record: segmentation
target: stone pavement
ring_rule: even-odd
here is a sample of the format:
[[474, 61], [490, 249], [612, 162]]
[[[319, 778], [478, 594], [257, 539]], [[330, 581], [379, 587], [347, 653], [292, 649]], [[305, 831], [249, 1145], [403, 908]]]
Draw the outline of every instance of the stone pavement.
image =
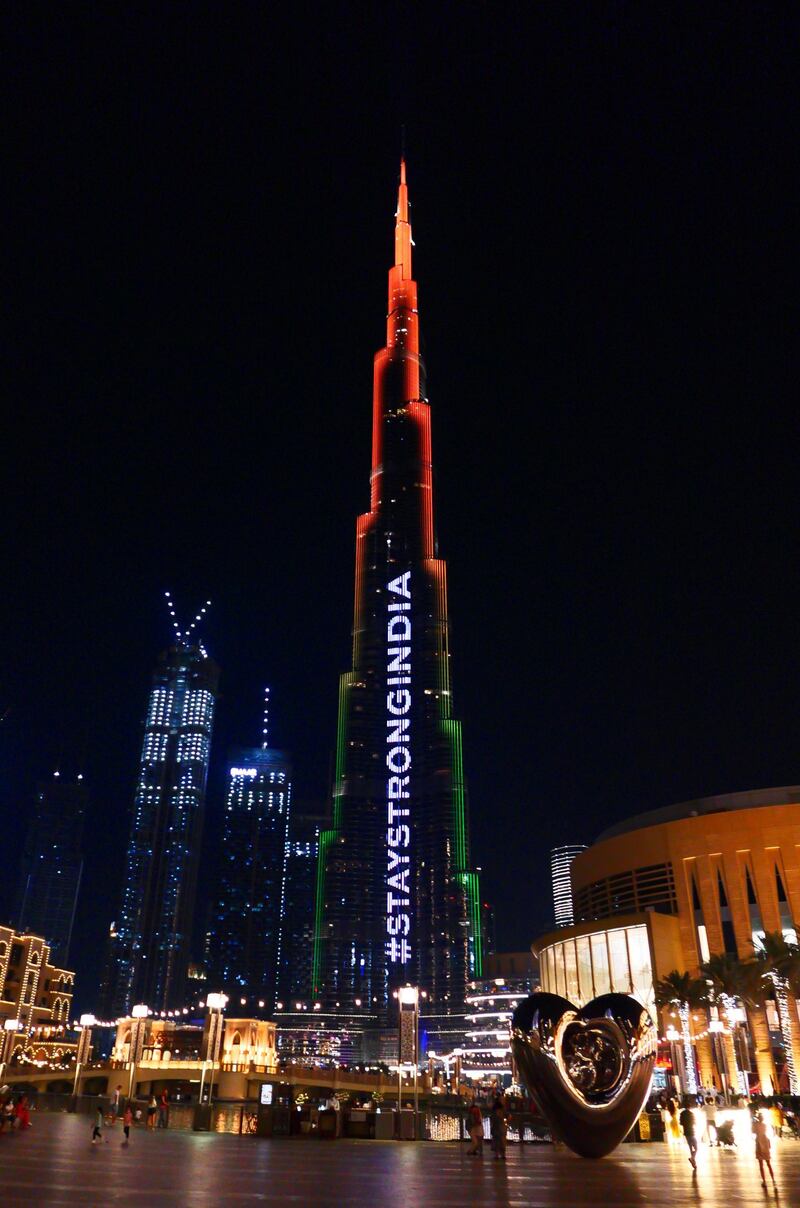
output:
[[731, 1153], [701, 1146], [698, 1175], [693, 1179], [683, 1148], [661, 1144], [625, 1145], [602, 1161], [586, 1161], [553, 1146], [510, 1146], [507, 1163], [495, 1162], [487, 1146], [483, 1159], [468, 1156], [466, 1143], [290, 1140], [134, 1129], [129, 1148], [122, 1147], [121, 1127], [104, 1129], [104, 1142], [90, 1145], [91, 1117], [41, 1113], [33, 1117], [34, 1127], [23, 1134], [0, 1135], [0, 1205], [49, 1208], [59, 1206], [157, 1205], [161, 1208], [205, 1208], [257, 1204], [344, 1206], [408, 1205], [412, 1208], [462, 1208], [469, 1204], [619, 1208], [634, 1205], [702, 1206], [732, 1208], [754, 1205], [800, 1205], [800, 1142], [785, 1140], [773, 1144], [778, 1193], [762, 1190], [752, 1150]]

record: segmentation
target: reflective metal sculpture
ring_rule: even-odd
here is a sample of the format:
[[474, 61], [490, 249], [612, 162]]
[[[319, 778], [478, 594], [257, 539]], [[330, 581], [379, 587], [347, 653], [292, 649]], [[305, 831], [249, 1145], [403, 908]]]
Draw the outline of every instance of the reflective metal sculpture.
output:
[[648, 1096], [657, 1049], [657, 1031], [647, 1010], [632, 996], [615, 993], [600, 996], [579, 1010], [563, 997], [539, 991], [517, 1006], [512, 1021], [512, 1049], [522, 1080], [550, 1124], [554, 1135], [582, 1157], [600, 1158], [611, 1152], [627, 1135], [641, 1111]]

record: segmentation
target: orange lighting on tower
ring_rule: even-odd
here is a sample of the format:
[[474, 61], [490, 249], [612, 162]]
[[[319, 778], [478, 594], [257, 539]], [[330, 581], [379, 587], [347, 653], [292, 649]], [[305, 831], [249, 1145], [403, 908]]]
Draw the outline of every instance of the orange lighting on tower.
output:
[[412, 269], [413, 244], [406, 161], [401, 159], [395, 216], [393, 262], [388, 271], [386, 343], [374, 356], [370, 509], [357, 518], [352, 669], [341, 677], [332, 829], [320, 834], [312, 988], [330, 1010], [352, 1010], [358, 1002], [370, 1001], [382, 1022], [395, 1017], [387, 1010], [395, 989], [416, 984], [433, 1015], [447, 1016], [463, 1009], [466, 981], [482, 973], [478, 874], [470, 867], [460, 723], [452, 715], [445, 562], [437, 557], [434, 516], [431, 417], [420, 350], [418, 292]]

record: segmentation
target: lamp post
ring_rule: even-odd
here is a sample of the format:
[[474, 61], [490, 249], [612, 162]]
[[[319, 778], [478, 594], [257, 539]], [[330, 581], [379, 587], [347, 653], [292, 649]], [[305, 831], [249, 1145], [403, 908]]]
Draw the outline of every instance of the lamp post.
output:
[[129, 1060], [130, 1072], [128, 1098], [132, 1099], [135, 1080], [136, 1065], [141, 1061], [146, 1029], [146, 1022], [150, 1009], [144, 1004], [137, 1004], [132, 1009], [131, 1014], [132, 1018], [131, 1037], [129, 1052]]
[[681, 1039], [681, 1035], [671, 1023], [667, 1028], [666, 1033], [666, 1039], [670, 1044], [674, 1081], [679, 1084], [679, 1089], [683, 1092], [683, 1078], [681, 1072], [682, 1067], [678, 1055], [680, 1051], [679, 1046]]
[[711, 1034], [715, 1059], [723, 1085], [723, 1092], [726, 1103], [729, 1102], [729, 1087], [723, 1045], [721, 1039], [721, 1035], [725, 1030], [723, 1021], [719, 1019], [710, 1019], [709, 1024], [709, 1030]]
[[5, 1019], [3, 1027], [3, 1031], [0, 1035], [0, 1077], [2, 1077], [14, 1039], [14, 1035], [22, 1026], [21, 1020], [17, 1018], [15, 1019]]
[[80, 1018], [80, 1033], [76, 1053], [76, 1066], [73, 1090], [73, 1097], [77, 1098], [79, 1091], [79, 1079], [82, 1066], [88, 1062], [91, 1050], [92, 1029], [96, 1022], [94, 1014], [82, 1014]]
[[419, 989], [408, 985], [398, 989], [399, 1021], [398, 1101], [400, 1107], [401, 1081], [403, 1067], [409, 1064], [413, 1064], [414, 1084], [414, 1141], [418, 1137], [418, 1068], [419, 1054], [418, 1049]]
[[204, 1039], [204, 1049], [199, 1096], [199, 1101], [202, 1105], [206, 1070], [210, 1063], [211, 1073], [209, 1092], [209, 1107], [212, 1103], [214, 1067], [219, 1058], [224, 1028], [223, 1012], [229, 998], [224, 993], [209, 993], [206, 998], [206, 1004], [209, 1011]]

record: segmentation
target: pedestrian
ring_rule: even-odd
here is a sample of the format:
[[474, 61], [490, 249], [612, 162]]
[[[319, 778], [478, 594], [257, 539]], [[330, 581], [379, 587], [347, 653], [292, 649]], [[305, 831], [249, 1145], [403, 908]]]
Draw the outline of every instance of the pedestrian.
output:
[[775, 1136], [782, 1138], [783, 1134], [784, 1118], [783, 1111], [780, 1102], [774, 1098], [769, 1110], [770, 1122]]
[[152, 1093], [149, 1102], [148, 1100], [147, 1115], [147, 1129], [155, 1129], [156, 1119], [156, 1114], [158, 1110], [158, 1104], [154, 1093]]
[[695, 1128], [695, 1118], [687, 1099], [686, 1104], [680, 1114], [679, 1121], [681, 1127], [689, 1150], [689, 1162], [695, 1172], [697, 1168], [696, 1160], [697, 1146], [697, 1142]]
[[121, 1094], [122, 1088], [119, 1084], [113, 1093], [109, 1112], [111, 1124], [114, 1125], [121, 1111]]
[[14, 1112], [16, 1119], [18, 1129], [21, 1130], [31, 1127], [29, 1101], [27, 1094], [22, 1093], [16, 1105]]
[[123, 1128], [125, 1140], [122, 1144], [129, 1145], [130, 1130], [133, 1120], [133, 1113], [130, 1101], [127, 1102], [123, 1117]]
[[706, 1099], [703, 1108], [706, 1124], [706, 1139], [709, 1145], [713, 1144], [711, 1133], [712, 1128], [714, 1132], [714, 1141], [717, 1141], [716, 1117], [717, 1111], [716, 1101], [709, 1095]]
[[777, 1185], [771, 1163], [771, 1144], [767, 1129], [766, 1123], [760, 1111], [754, 1121], [753, 1129], [755, 1136], [755, 1152], [759, 1167], [762, 1187], [766, 1188], [767, 1184], [764, 1175], [764, 1163], [768, 1168], [774, 1187]]
[[678, 1115], [678, 1103], [674, 1098], [670, 1098], [668, 1102], [666, 1125], [668, 1140], [670, 1143], [679, 1142], [681, 1139], [681, 1130]]
[[9, 1087], [6, 1085], [0, 1088], [0, 1133], [4, 1132], [7, 1126], [9, 1131], [13, 1130], [14, 1118], [14, 1109], [13, 1096]]
[[169, 1098], [168, 1093], [165, 1087], [161, 1093], [160, 1100], [158, 1106], [158, 1129], [164, 1129], [168, 1128]]
[[95, 1122], [92, 1134], [92, 1144], [96, 1144], [97, 1140], [102, 1138], [102, 1128], [104, 1120], [101, 1103], [98, 1103], [95, 1115]]
[[491, 1115], [492, 1146], [494, 1150], [496, 1160], [506, 1160], [507, 1116], [502, 1096], [498, 1095], [494, 1102]]
[[468, 1132], [472, 1142], [472, 1146], [468, 1153], [483, 1156], [483, 1150], [484, 1130], [482, 1113], [477, 1101], [473, 1101], [468, 1110]]

